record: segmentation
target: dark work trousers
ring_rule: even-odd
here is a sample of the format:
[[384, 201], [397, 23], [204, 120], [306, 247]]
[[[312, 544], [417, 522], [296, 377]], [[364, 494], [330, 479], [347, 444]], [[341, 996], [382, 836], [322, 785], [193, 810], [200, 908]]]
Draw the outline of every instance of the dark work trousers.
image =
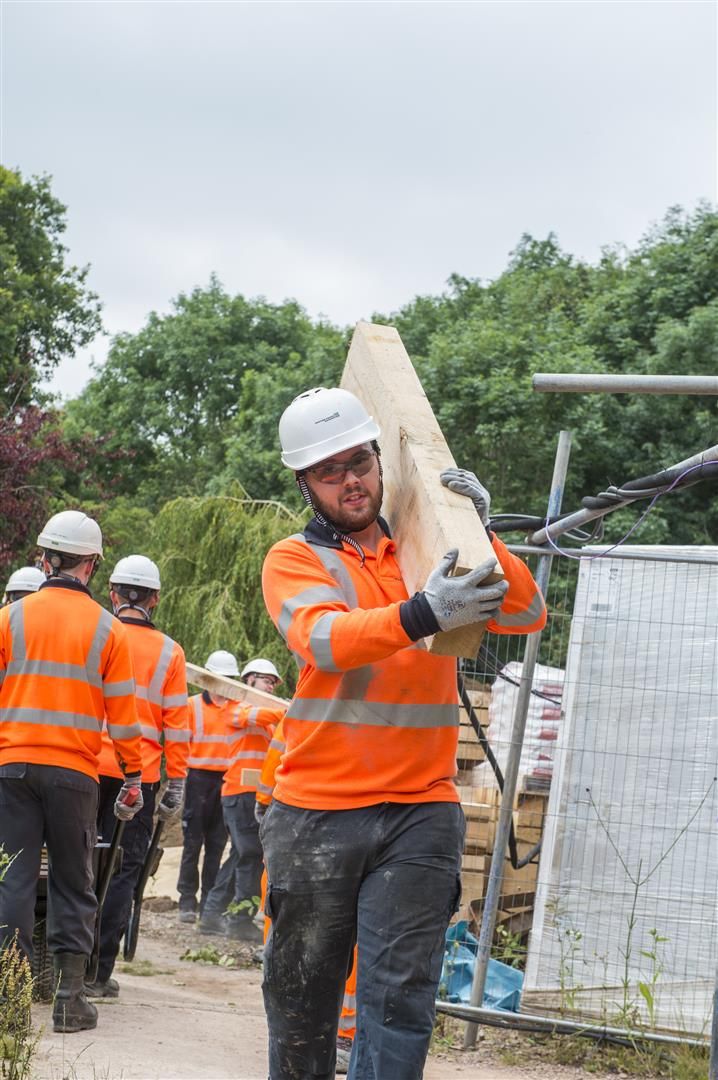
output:
[[89, 956], [91, 952], [97, 903], [93, 887], [92, 857], [96, 839], [96, 817], [98, 801], [98, 784], [94, 779], [76, 770], [44, 765], [14, 763], [0, 766], [0, 841], [6, 853], [17, 855], [0, 886], [0, 935], [5, 942], [17, 931], [20, 949], [31, 957], [35, 902], [43, 842], [48, 850], [48, 892], [47, 943], [51, 952], [66, 952]]
[[[221, 798], [224, 821], [231, 839], [235, 873], [229, 900], [219, 906], [226, 893], [226, 883], [220, 879], [221, 871], [206, 901], [204, 913], [223, 914], [229, 901], [238, 902], [260, 896], [263, 861], [262, 847], [259, 838], [259, 826], [254, 817], [255, 792], [229, 795]], [[247, 911], [247, 918], [253, 914]]]
[[338, 1022], [354, 944], [358, 940], [357, 1027], [349, 1072], [349, 1080], [420, 1080], [434, 1023], [434, 1003], [440, 977], [445, 931], [460, 899], [460, 870], [465, 828], [462, 808], [456, 803], [384, 804], [344, 811], [303, 810], [274, 801], [259, 827], [268, 875], [266, 913], [273, 919], [264, 955], [264, 996], [269, 1028], [270, 1080], [333, 1080]]
[[[131, 914], [133, 893], [151, 840], [156, 793], [159, 788], [159, 782], [151, 784], [142, 784], [143, 807], [133, 818], [125, 823], [121, 844], [123, 853], [121, 870], [112, 877], [101, 916], [99, 960], [97, 982], [106, 982], [111, 975]], [[104, 842], [110, 843], [118, 820], [114, 813], [114, 804], [124, 780], [118, 778], [101, 776], [98, 816], [98, 833]]]
[[229, 854], [220, 867], [216, 877], [214, 885], [206, 898], [203, 910], [203, 916], [223, 916], [230, 902], [235, 899], [235, 880], [237, 865], [237, 855], [232, 845]]
[[215, 882], [227, 836], [227, 831], [223, 820], [221, 802], [222, 772], [218, 770], [200, 769], [189, 769], [187, 778], [182, 822], [183, 834], [183, 849], [177, 888], [180, 895], [179, 909], [193, 911], [197, 909], [197, 893], [200, 882], [198, 869], [200, 854], [204, 845], [204, 856], [201, 879], [200, 913], [203, 909], [205, 901]]

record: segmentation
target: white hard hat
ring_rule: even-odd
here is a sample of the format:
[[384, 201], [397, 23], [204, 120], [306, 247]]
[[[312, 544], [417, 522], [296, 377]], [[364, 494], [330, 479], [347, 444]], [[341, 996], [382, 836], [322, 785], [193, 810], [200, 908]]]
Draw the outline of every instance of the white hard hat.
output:
[[142, 555], [129, 555], [119, 560], [114, 569], [109, 579], [110, 586], [123, 584], [156, 590], [160, 589], [160, 576], [158, 567], [151, 559]]
[[23, 592], [36, 592], [46, 579], [45, 573], [33, 566], [27, 566], [14, 571], [11, 575], [7, 583], [5, 590], [6, 593]]
[[205, 668], [212, 673], [229, 677], [239, 677], [239, 670], [236, 657], [230, 652], [223, 650], [217, 650], [210, 654], [205, 664]]
[[279, 423], [279, 434], [282, 450], [281, 459], [284, 465], [296, 471], [300, 471], [343, 451], [380, 437], [380, 429], [355, 395], [344, 389], [317, 387], [297, 396], [283, 413]]
[[281, 682], [281, 677], [275, 666], [271, 661], [262, 658], [258, 658], [247, 663], [241, 673], [240, 678], [244, 679], [246, 675], [251, 673], [269, 675], [274, 676], [277, 680]]
[[102, 556], [102, 534], [98, 523], [80, 510], [67, 510], [54, 515], [47, 523], [37, 539], [38, 546], [44, 549], [85, 556], [97, 555]]

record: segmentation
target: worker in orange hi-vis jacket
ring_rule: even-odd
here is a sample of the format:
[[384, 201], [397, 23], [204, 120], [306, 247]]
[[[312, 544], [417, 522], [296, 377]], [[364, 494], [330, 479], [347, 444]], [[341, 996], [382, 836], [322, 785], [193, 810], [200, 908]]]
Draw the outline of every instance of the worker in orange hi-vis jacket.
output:
[[[226, 933], [235, 939], [258, 943], [263, 939], [253, 920], [260, 891], [262, 868], [262, 851], [258, 835], [259, 828], [255, 813], [256, 790], [275, 728], [284, 715], [284, 707], [264, 707], [249, 705], [236, 705], [229, 726], [235, 738], [230, 748], [231, 763], [224, 776], [221, 801], [224, 820], [230, 836], [235, 860], [233, 901], [234, 909], [228, 916], [224, 916], [227, 905], [225, 884], [218, 880], [207, 898], [199, 925], [200, 933], [218, 934]], [[271, 694], [282, 679], [275, 665], [264, 657], [247, 662], [241, 673], [241, 679], [249, 686]]]
[[[334, 1075], [336, 1031], [354, 943], [358, 943], [356, 1032], [349, 1075], [354, 1079], [419, 1080], [431, 1037], [446, 926], [459, 903], [464, 821], [454, 782], [459, 719], [455, 659], [427, 652], [423, 639], [437, 632], [485, 621], [494, 633], [531, 633], [545, 625], [545, 604], [527, 566], [489, 532], [494, 557], [463, 576], [452, 576], [458, 553], [448, 551], [418, 594], [409, 598], [386, 521], [380, 517], [383, 489], [378, 427], [355, 396], [345, 390], [317, 388], [294, 399], [278, 425], [284, 465], [293, 469], [300, 489], [315, 515], [303, 531], [273, 545], [262, 568], [266, 608], [300, 666], [297, 688], [283, 723], [286, 750], [277, 771], [274, 797], [260, 828], [268, 876], [266, 907], [273, 923], [265, 949], [264, 997], [268, 1020], [270, 1080], [309, 1074], [317, 1080]], [[472, 473], [450, 469], [441, 482], [470, 499], [488, 526], [489, 494]], [[495, 584], [486, 582], [498, 562], [506, 576]]]
[[[201, 918], [208, 895], [215, 883], [227, 837], [222, 811], [221, 795], [224, 772], [231, 766], [230, 750], [235, 737], [230, 725], [236, 709], [236, 702], [206, 690], [189, 699], [189, 717], [191, 737], [182, 821], [183, 847], [177, 886], [179, 894], [179, 922], [195, 923], [198, 907]], [[240, 674], [236, 656], [225, 650], [218, 650], [210, 654], [205, 664], [206, 669], [216, 675], [239, 679]], [[200, 882], [199, 861], [203, 848], [204, 854]], [[199, 906], [196, 893], [201, 885]]]
[[[97, 974], [94, 982], [85, 986], [88, 997], [118, 997], [120, 984], [111, 975], [130, 918], [133, 895], [151, 841], [156, 798], [160, 785], [161, 763], [164, 752], [167, 783], [158, 808], [160, 818], [165, 820], [179, 813], [182, 804], [190, 745], [190, 734], [185, 659], [181, 646], [155, 626], [153, 621], [160, 596], [160, 574], [157, 565], [145, 555], [133, 554], [119, 560], [110, 577], [110, 600], [116, 616], [127, 628], [136, 684], [136, 704], [141, 727], [143, 808], [125, 828], [122, 839], [123, 856], [120, 870], [113, 875], [103, 909]], [[111, 841], [113, 825], [111, 808], [122, 778], [105, 728], [99, 765], [100, 791], [98, 830], [104, 841]]]
[[0, 889], [0, 931], [6, 945], [16, 933], [21, 950], [31, 955], [33, 917], [43, 841], [48, 849], [48, 945], [53, 954], [57, 989], [53, 1007], [54, 1030], [67, 1033], [96, 1027], [97, 1011], [84, 994], [84, 973], [92, 950], [97, 901], [92, 885], [98, 797], [98, 761], [104, 717], [122, 775], [114, 803], [114, 815], [129, 821], [142, 807], [140, 735], [129, 643], [126, 628], [92, 599], [87, 586], [102, 555], [102, 536], [98, 524], [80, 511], [63, 511], [50, 519], [38, 538], [47, 581], [34, 593], [0, 610], [0, 845], [15, 860]]

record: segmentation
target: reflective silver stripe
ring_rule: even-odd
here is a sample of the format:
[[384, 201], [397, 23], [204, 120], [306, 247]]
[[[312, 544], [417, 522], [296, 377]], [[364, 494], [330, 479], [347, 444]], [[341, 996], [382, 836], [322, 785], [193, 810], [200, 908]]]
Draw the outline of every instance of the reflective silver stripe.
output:
[[191, 732], [187, 729], [176, 729], [165, 727], [164, 730], [164, 734], [165, 742], [188, 743], [191, 741]]
[[337, 1030], [338, 1035], [342, 1037], [347, 1037], [349, 1033], [355, 1030], [356, 1024], [355, 1018], [351, 1017], [340, 1018]]
[[349, 609], [353, 609], [359, 606], [357, 593], [349, 571], [341, 558], [338, 550], [311, 545], [311, 549], [321, 561], [325, 568], [338, 584], [345, 602]]
[[249, 708], [247, 719], [249, 724], [251, 724], [256, 721], [259, 713], [259, 707], [255, 706]]
[[272, 738], [269, 749], [279, 750], [283, 753], [286, 748], [286, 743]]
[[96, 717], [81, 714], [23, 707], [10, 707], [0, 709], [0, 723], [19, 723], [66, 727], [98, 732], [102, 731], [102, 721]]
[[264, 784], [259, 780], [257, 783], [257, 791], [262, 793], [268, 796], [272, 795], [274, 788], [273, 786], [271, 787]]
[[103, 688], [103, 696], [106, 698], [112, 698], [130, 695], [134, 696], [135, 688], [134, 680], [127, 680], [122, 682], [104, 683]]
[[166, 696], [161, 697], [161, 704], [164, 709], [178, 708], [186, 705], [188, 700], [186, 693]]
[[347, 1009], [356, 1009], [356, 995], [345, 992], [343, 999], [343, 1007]]
[[301, 608], [322, 603], [344, 603], [344, 597], [340, 591], [327, 585], [317, 585], [308, 587], [297, 594], [284, 600], [277, 622], [277, 626], [285, 641], [294, 613]]
[[0, 685], [1, 687], [5, 677], [6, 671], [5, 669], [1, 669], [0, 672]]
[[520, 627], [532, 625], [541, 615], [545, 607], [543, 598], [539, 590], [537, 590], [528, 608], [518, 612], [510, 614], [504, 613], [500, 609], [494, 619], [497, 624], [503, 627]]
[[263, 753], [262, 749], [257, 751], [241, 751], [233, 755], [232, 761], [256, 759], [260, 759], [263, 757]]
[[159, 743], [159, 733], [156, 727], [150, 724], [140, 723], [140, 729], [142, 737], [153, 742]]
[[[44, 660], [33, 660], [25, 658], [22, 662], [13, 660], [8, 664], [7, 671], [8, 675], [26, 674], [31, 675], [41, 675], [58, 678], [75, 679], [87, 682], [87, 671], [84, 665]], [[99, 686], [99, 678], [94, 683]]]
[[108, 733], [113, 740], [124, 740], [134, 738], [142, 734], [141, 727], [139, 723], [128, 725], [122, 725], [114, 724], [108, 721], [107, 726]]
[[135, 695], [138, 699], [146, 701], [148, 700], [148, 691], [146, 687], [140, 685], [136, 685], [135, 691]]
[[322, 671], [335, 673], [342, 670], [335, 664], [331, 647], [331, 630], [333, 623], [343, 612], [328, 612], [316, 620], [310, 634], [309, 645], [317, 668]]
[[203, 722], [202, 699], [201, 694], [192, 698], [195, 718], [195, 724], [194, 741], [198, 742], [201, 741], [203, 733]]
[[16, 604], [11, 604], [9, 611], [9, 625], [12, 636], [12, 655], [13, 661], [20, 662], [25, 661], [26, 657], [26, 651], [24, 625], [24, 617], [22, 605]]
[[218, 744], [231, 745], [236, 739], [236, 735], [230, 734], [217, 734], [215, 735], [203, 735], [201, 741], [206, 744]]
[[90, 682], [98, 678], [103, 682], [100, 668], [102, 652], [108, 640], [114, 624], [114, 617], [102, 609], [86, 661], [87, 674]]
[[188, 767], [195, 768], [204, 768], [214, 766], [221, 767], [225, 769], [229, 768], [231, 764], [231, 760], [227, 758], [210, 758], [190, 757], [188, 760]]
[[148, 694], [149, 700], [157, 704], [161, 704], [162, 696], [162, 689], [173, 653], [175, 644], [173, 639], [163, 634], [163, 645], [148, 688]]
[[288, 718], [318, 722], [334, 722], [355, 725], [373, 725], [418, 728], [445, 727], [459, 727], [458, 704], [428, 704], [386, 703], [362, 700], [294, 698], [286, 714]]
[[[242, 736], [247, 735], [260, 736], [270, 742], [270, 733], [265, 728], [254, 726], [249, 726], [242, 731]], [[230, 737], [230, 741], [234, 742], [238, 736]]]

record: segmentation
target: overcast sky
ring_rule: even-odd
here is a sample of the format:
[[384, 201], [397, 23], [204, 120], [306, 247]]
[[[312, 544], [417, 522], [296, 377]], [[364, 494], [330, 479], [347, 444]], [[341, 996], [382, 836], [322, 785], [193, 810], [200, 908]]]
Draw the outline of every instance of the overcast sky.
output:
[[[107, 331], [137, 330], [150, 310], [166, 311], [177, 292], [205, 284], [214, 270], [228, 290], [278, 301], [295, 296], [309, 311], [345, 323], [395, 309], [419, 293], [439, 293], [451, 272], [488, 279], [500, 273], [523, 231], [541, 237], [554, 229], [564, 249], [592, 260], [613, 241], [632, 244], [672, 205], [716, 198], [716, 4], [711, 2], [645, 2], [335, 3], [58, 2], [3, 0], [1, 161], [25, 174], [51, 173], [54, 192], [68, 207], [67, 243], [74, 263], [92, 263], [91, 285], [102, 297]], [[89, 351], [64, 363], [52, 385], [72, 395], [89, 376], [89, 361], [106, 356], [107, 339], [98, 339]]]

